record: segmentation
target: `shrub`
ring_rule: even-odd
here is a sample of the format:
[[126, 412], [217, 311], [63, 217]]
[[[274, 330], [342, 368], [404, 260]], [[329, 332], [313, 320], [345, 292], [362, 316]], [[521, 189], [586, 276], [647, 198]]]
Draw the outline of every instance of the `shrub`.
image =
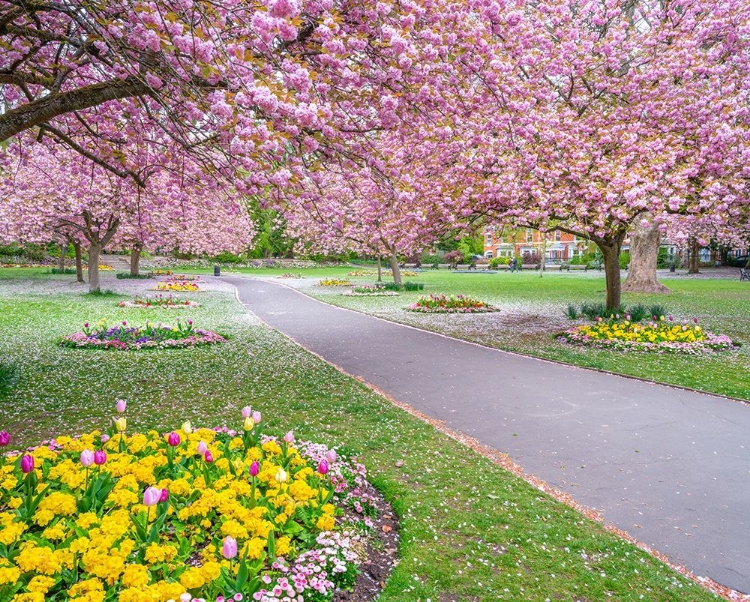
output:
[[399, 286], [394, 282], [385, 282], [381, 285], [384, 290], [393, 291], [408, 291], [406, 292], [420, 291], [424, 289], [424, 283], [414, 282], [408, 281]]
[[576, 306], [572, 304], [568, 304], [567, 308], [566, 309], [566, 314], [569, 319], [574, 320], [578, 318], [579, 316], [578, 310]]
[[74, 268], [66, 268], [62, 269], [58, 268], [50, 268], [47, 273], [54, 274], [76, 274], [77, 270]]
[[668, 314], [668, 310], [663, 306], [659, 304], [655, 304], [648, 307], [649, 316], [653, 318], [653, 319], [657, 319]]
[[134, 275], [129, 272], [116, 272], [116, 278], [121, 279], [147, 279], [152, 278], [152, 274], [140, 274]]
[[489, 260], [489, 264], [490, 268], [494, 269], [501, 265], [508, 265], [511, 259], [507, 257], [496, 257]]
[[647, 307], [641, 304], [628, 307], [628, 308], [626, 313], [630, 316], [630, 320], [634, 322], [639, 322], [651, 316]]
[[464, 261], [464, 255], [461, 251], [457, 250], [447, 252], [444, 257], [445, 263], [452, 264], [460, 263]]
[[213, 258], [215, 262], [222, 263], [231, 263], [229, 264], [241, 263], [244, 261], [244, 257], [225, 251], [220, 253]]
[[630, 262], [630, 252], [628, 251], [624, 251], [626, 252], [621, 252], [619, 256], [619, 263], [620, 269], [625, 269], [629, 266]]

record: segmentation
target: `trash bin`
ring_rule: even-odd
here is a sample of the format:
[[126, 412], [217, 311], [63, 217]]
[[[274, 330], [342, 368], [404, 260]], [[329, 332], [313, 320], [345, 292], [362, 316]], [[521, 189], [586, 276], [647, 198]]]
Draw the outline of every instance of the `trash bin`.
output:
[[214, 268], [214, 276], [217, 276], [215, 277], [221, 276], [221, 269], [219, 265], [216, 265]]
[[669, 271], [672, 273], [674, 273], [676, 270], [676, 266], [674, 262], [670, 263]]

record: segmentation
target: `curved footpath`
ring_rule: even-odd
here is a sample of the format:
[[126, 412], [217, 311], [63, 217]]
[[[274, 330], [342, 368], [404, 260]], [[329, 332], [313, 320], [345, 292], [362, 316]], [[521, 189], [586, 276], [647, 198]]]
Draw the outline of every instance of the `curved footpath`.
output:
[[742, 592], [750, 593], [750, 406], [744, 403], [502, 352], [389, 322], [320, 302], [285, 286], [250, 278], [223, 278], [237, 287], [240, 300], [263, 321], [352, 375], [358, 376], [400, 401], [508, 455], [527, 472], [572, 495], [581, 504], [601, 511], [606, 520], [696, 573]]

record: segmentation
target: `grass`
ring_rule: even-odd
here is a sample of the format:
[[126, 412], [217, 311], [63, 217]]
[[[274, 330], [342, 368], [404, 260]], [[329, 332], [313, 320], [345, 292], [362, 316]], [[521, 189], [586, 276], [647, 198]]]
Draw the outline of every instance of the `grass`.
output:
[[[555, 341], [554, 334], [570, 326], [568, 306], [600, 302], [604, 296], [604, 278], [598, 274], [565, 274], [548, 273], [542, 278], [535, 272], [484, 274], [477, 275], [425, 271], [417, 278], [425, 284], [424, 294], [463, 294], [478, 298], [500, 308], [500, 313], [482, 316], [424, 316], [404, 311], [405, 306], [417, 300], [420, 293], [402, 293], [400, 297], [345, 297], [334, 292], [315, 288], [307, 291], [321, 300], [396, 321], [501, 349], [585, 367], [593, 368], [750, 400], [750, 285], [738, 280], [673, 278], [662, 281], [673, 291], [667, 295], [623, 294], [623, 303], [627, 306], [643, 305], [650, 311], [653, 306], [660, 305], [679, 319], [697, 317], [704, 328], [728, 335], [744, 345], [739, 351], [697, 358], [689, 356], [620, 353], [607, 350], [587, 349], [561, 345]], [[370, 281], [365, 278], [351, 278], [356, 283]]]
[[390, 500], [401, 520], [401, 559], [378, 602], [539, 600], [706, 601], [716, 598], [641, 551], [489, 461], [394, 406], [252, 318], [230, 294], [205, 292], [200, 299], [204, 306], [189, 313], [197, 325], [232, 334], [227, 345], [200, 349], [111, 353], [59, 348], [58, 338], [100, 318], [136, 324], [155, 317], [154, 310], [120, 309], [112, 298], [66, 293], [27, 294], [23, 288], [0, 283], [0, 356], [16, 367], [18, 376], [11, 393], [0, 394], [0, 428], [12, 431], [16, 446], [32, 445], [47, 437], [101, 427], [111, 418], [116, 398], [128, 399], [129, 430], [168, 429], [188, 418], [197, 425], [238, 424], [240, 407], [249, 404], [262, 411], [270, 431], [280, 434], [293, 427], [297, 436], [347, 448], [366, 464], [374, 482]]

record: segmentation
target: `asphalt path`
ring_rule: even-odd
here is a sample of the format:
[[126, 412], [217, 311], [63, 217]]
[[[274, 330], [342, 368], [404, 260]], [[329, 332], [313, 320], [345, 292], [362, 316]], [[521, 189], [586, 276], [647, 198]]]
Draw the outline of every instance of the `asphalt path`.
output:
[[693, 572], [745, 593], [750, 593], [750, 404], [511, 354], [411, 328], [322, 303], [286, 286], [251, 278], [222, 278], [237, 287], [240, 301], [263, 321], [347, 372], [367, 381], [390, 396], [508, 455], [527, 472], [572, 495], [580, 504], [599, 510], [605, 519]]

